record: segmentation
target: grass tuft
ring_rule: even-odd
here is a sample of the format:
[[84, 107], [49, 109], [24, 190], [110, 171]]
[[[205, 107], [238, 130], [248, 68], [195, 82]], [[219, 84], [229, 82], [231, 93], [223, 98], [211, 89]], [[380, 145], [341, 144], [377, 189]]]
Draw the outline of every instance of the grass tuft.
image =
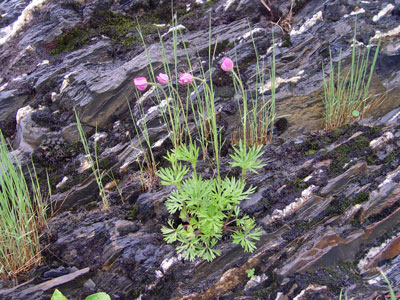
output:
[[94, 146], [94, 159], [93, 159], [89, 148], [88, 143], [77, 112], [75, 110], [75, 115], [77, 124], [77, 128], [79, 132], [80, 138], [85, 151], [86, 157], [92, 170], [94, 176], [99, 189], [99, 194], [102, 200], [104, 210], [107, 212], [110, 206], [108, 197], [104, 188], [103, 183], [104, 174], [100, 170], [97, 151], [97, 145], [96, 140]]
[[42, 196], [40, 186], [34, 166], [29, 171], [29, 182], [25, 179], [21, 164], [17, 157], [8, 151], [8, 145], [0, 130], [0, 277], [5, 277], [14, 278], [18, 275], [27, 271], [32, 267], [38, 265], [41, 260], [41, 252], [39, 240], [39, 231], [46, 226], [47, 222], [46, 211], [47, 207]]
[[370, 66], [369, 62], [371, 44], [368, 45], [366, 50], [356, 52], [356, 25], [355, 27], [352, 48], [352, 52], [350, 69], [344, 77], [342, 73], [342, 66], [341, 50], [339, 56], [339, 60], [336, 71], [334, 67], [331, 50], [329, 48], [330, 66], [330, 72], [328, 80], [325, 76], [324, 66], [323, 69], [324, 91], [325, 119], [325, 130], [331, 130], [345, 124], [362, 117], [367, 110], [367, 102], [369, 99], [369, 89], [380, 45], [379, 41]]

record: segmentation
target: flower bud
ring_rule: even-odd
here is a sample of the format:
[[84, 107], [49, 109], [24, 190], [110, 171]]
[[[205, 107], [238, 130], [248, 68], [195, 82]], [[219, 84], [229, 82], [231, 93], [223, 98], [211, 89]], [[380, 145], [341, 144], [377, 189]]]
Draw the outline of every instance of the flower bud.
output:
[[160, 72], [158, 76], [156, 76], [157, 80], [160, 84], [165, 84], [169, 82], [169, 78], [167, 74], [161, 73]]
[[180, 74], [178, 81], [181, 84], [185, 85], [191, 83], [193, 80], [193, 76], [191, 74], [187, 73], [184, 73]]
[[226, 57], [223, 57], [222, 60], [221, 69], [226, 72], [228, 72], [232, 70], [234, 66], [234, 64], [232, 60]]
[[147, 87], [147, 79], [144, 77], [138, 77], [133, 80], [134, 85], [141, 91], [144, 91]]

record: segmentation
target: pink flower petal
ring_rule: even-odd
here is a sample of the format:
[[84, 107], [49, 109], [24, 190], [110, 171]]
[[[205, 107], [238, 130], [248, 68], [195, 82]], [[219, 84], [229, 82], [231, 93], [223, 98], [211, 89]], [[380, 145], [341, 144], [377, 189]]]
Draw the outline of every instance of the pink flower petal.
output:
[[234, 66], [234, 64], [232, 60], [226, 57], [223, 57], [222, 60], [221, 69], [226, 72], [228, 72], [232, 70]]
[[133, 80], [134, 85], [138, 88], [138, 90], [142, 91], [146, 90], [147, 86], [147, 79], [144, 77], [138, 77]]
[[181, 84], [185, 85], [191, 83], [193, 80], [193, 76], [191, 74], [187, 73], [184, 73], [180, 74], [178, 81]]

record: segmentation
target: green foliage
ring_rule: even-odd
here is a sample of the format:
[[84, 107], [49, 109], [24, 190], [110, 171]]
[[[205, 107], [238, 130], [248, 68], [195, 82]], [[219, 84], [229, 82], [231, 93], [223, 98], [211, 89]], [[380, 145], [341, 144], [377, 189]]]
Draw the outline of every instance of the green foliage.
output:
[[251, 279], [255, 277], [255, 268], [250, 269], [246, 270], [246, 271], [248, 278], [252, 278]]
[[[184, 258], [192, 261], [198, 257], [210, 261], [220, 254], [220, 250], [214, 248], [224, 231], [232, 232], [233, 244], [240, 244], [246, 252], [252, 252], [256, 248], [255, 243], [261, 237], [261, 230], [257, 228], [254, 219], [241, 213], [239, 205], [241, 201], [246, 199], [254, 192], [254, 188], [245, 189], [245, 183], [234, 178], [227, 178], [223, 180], [219, 177], [205, 180], [195, 172], [199, 149], [191, 143], [189, 147], [181, 146], [168, 153], [166, 158], [172, 166], [160, 170], [158, 174], [163, 185], [175, 185], [177, 188], [165, 202], [168, 211], [172, 214], [178, 213], [182, 223], [175, 226], [173, 221], [169, 219], [168, 226], [162, 227], [162, 232], [167, 243], [181, 242], [176, 249]], [[193, 172], [188, 178], [184, 178], [190, 170], [179, 161], [190, 162], [193, 168]], [[249, 168], [250, 164], [243, 163], [239, 166], [243, 166], [248, 170], [255, 171], [256, 167]], [[249, 162], [248, 157], [242, 157], [242, 161]], [[255, 155], [256, 159], [260, 156]]]
[[69, 300], [57, 289], [56, 289], [53, 294], [51, 300]]
[[100, 292], [89, 296], [84, 299], [86, 300], [111, 300], [110, 296], [107, 294], [103, 292]]
[[241, 140], [238, 148], [233, 147], [235, 153], [229, 156], [235, 161], [230, 163], [234, 167], [240, 167], [242, 170], [242, 181], [244, 181], [245, 172], [250, 171], [257, 174], [257, 169], [259, 169], [266, 165], [259, 160], [258, 160], [263, 153], [260, 146], [254, 146], [250, 149], [246, 149], [246, 144]]
[[380, 45], [379, 40], [370, 68], [369, 65], [369, 58], [371, 45], [368, 45], [367, 50], [356, 53], [356, 25], [355, 27], [352, 48], [351, 64], [349, 72], [343, 77], [341, 68], [342, 60], [340, 51], [338, 64], [336, 71], [334, 67], [331, 50], [329, 50], [330, 64], [330, 72], [328, 80], [325, 79], [325, 75], [324, 68], [322, 68], [323, 73], [324, 87], [325, 121], [325, 128], [330, 130], [342, 125], [348, 123], [358, 117], [362, 117], [365, 112], [367, 107], [368, 93]]
[[[107, 294], [103, 292], [98, 292], [100, 293], [93, 294], [85, 298], [85, 300], [111, 300], [110, 296]], [[56, 289], [53, 294], [51, 300], [69, 300], [57, 289]]]
[[0, 130], [0, 276], [5, 276], [15, 278], [18, 274], [26, 271], [31, 267], [40, 263], [40, 253], [39, 232], [47, 223], [46, 211], [47, 207], [44, 202], [35, 168], [32, 164], [32, 169], [28, 169], [29, 175], [26, 181], [21, 164], [18, 159], [13, 153], [8, 151], [8, 145]]

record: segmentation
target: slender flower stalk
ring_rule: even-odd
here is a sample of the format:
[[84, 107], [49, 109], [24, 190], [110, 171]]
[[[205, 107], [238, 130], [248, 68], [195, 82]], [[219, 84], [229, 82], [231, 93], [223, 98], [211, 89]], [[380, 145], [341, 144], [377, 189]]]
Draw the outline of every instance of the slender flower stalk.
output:
[[[145, 83], [146, 89], [148, 85], [157, 87], [161, 90], [164, 95], [166, 101], [172, 129], [173, 140], [174, 148], [178, 146], [180, 140], [178, 136], [179, 135], [177, 131], [173, 117], [173, 113], [171, 109], [170, 98], [164, 89], [161, 84], [169, 83], [169, 78], [167, 74], [159, 73], [157, 79], [159, 83], [153, 82], [148, 82], [145, 77], [134, 78], [134, 85], [141, 91], [145, 90], [144, 85]], [[189, 84], [193, 80], [192, 75], [188, 73], [184, 73], [182, 77], [182, 84]], [[172, 85], [170, 87], [175, 94], [179, 100], [182, 111], [183, 111], [183, 104], [178, 92]], [[189, 135], [190, 143], [192, 143], [192, 140], [190, 134], [188, 123], [186, 117], [184, 117], [184, 121]]]
[[212, 133], [213, 135], [214, 151], [217, 168], [217, 172], [218, 178], [220, 178], [219, 159], [219, 145], [217, 129], [216, 118], [215, 108], [214, 95], [205, 79], [198, 77], [193, 77], [193, 79], [202, 82], [205, 87], [208, 94], [208, 97], [211, 108]]
[[[243, 146], [244, 156], [246, 156], [247, 148], [247, 109], [248, 111], [247, 104], [247, 95], [244, 88], [242, 81], [240, 78], [233, 69], [234, 67], [233, 61], [229, 58], [223, 57], [222, 60], [221, 69], [227, 72], [231, 72], [233, 76], [239, 85], [240, 88], [242, 93], [243, 101]], [[244, 182], [244, 178], [246, 170], [242, 168], [242, 183]]]

